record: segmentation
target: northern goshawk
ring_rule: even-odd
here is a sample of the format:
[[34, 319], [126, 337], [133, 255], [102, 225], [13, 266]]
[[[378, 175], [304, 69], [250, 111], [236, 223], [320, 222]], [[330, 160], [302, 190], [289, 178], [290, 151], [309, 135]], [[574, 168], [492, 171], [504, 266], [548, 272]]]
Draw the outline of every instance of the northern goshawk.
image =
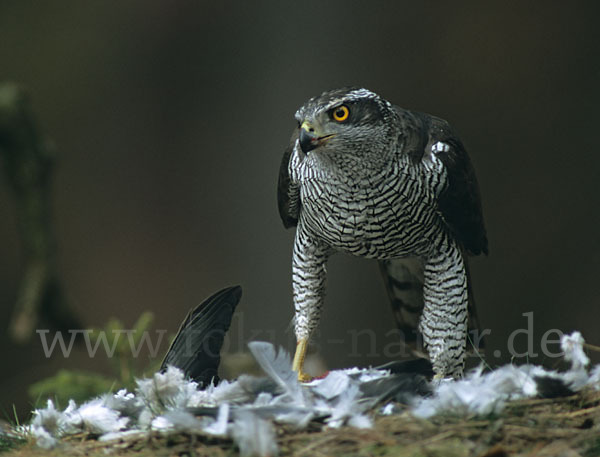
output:
[[301, 379], [307, 379], [302, 370], [309, 337], [318, 323], [324, 298], [327, 260], [332, 253], [339, 251], [366, 258], [379, 260], [399, 327], [410, 332], [420, 331], [437, 377], [461, 376], [464, 366], [468, 326], [476, 326], [468, 275], [467, 254], [478, 255], [488, 250], [477, 181], [467, 153], [457, 135], [446, 121], [433, 116], [399, 108], [365, 88], [344, 88], [326, 92], [309, 100], [294, 114], [298, 123], [281, 163], [278, 187], [279, 211], [285, 227], [297, 226], [293, 251], [293, 291], [297, 345], [293, 366]]

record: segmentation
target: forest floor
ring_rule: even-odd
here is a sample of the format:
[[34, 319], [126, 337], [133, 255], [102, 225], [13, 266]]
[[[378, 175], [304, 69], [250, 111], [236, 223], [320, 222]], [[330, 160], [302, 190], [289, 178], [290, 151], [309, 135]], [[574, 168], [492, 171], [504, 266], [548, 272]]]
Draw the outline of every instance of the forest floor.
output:
[[[280, 456], [385, 456], [494, 457], [512, 456], [545, 457], [550, 456], [573, 457], [600, 457], [600, 392], [587, 390], [572, 396], [555, 399], [530, 399], [510, 402], [501, 414], [483, 418], [479, 417], [463, 418], [446, 416], [425, 420], [415, 418], [407, 412], [397, 415], [376, 417], [374, 428], [360, 430], [347, 427], [336, 429], [323, 428], [321, 424], [312, 423], [307, 430], [297, 431], [281, 426], [276, 429]], [[178, 456], [237, 456], [240, 452], [231, 440], [210, 438], [202, 435], [179, 434], [166, 436], [156, 433], [140, 438], [101, 443], [88, 435], [70, 437], [62, 441], [60, 448], [50, 451], [41, 450], [32, 442], [16, 444], [12, 447], [10, 442], [0, 442], [0, 453], [4, 450], [3, 457], [57, 456], [101, 456], [112, 455], [121, 457]]]

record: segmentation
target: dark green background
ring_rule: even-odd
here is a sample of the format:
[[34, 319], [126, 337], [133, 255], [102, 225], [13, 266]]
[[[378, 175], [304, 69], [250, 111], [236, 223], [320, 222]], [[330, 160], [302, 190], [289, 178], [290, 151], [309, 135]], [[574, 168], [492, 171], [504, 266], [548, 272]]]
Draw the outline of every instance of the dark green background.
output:
[[[54, 178], [55, 222], [59, 245], [59, 264], [71, 301], [87, 325], [101, 325], [111, 316], [119, 316], [130, 326], [142, 310], [154, 310], [159, 327], [174, 332], [187, 309], [220, 287], [240, 282], [245, 294], [227, 348], [237, 351], [247, 339], [270, 339], [292, 348], [292, 332], [286, 331], [292, 314], [290, 268], [292, 232], [283, 230], [277, 213], [275, 190], [280, 157], [294, 125], [293, 112], [308, 98], [330, 88], [351, 84], [366, 86], [403, 107], [428, 112], [449, 120], [461, 134], [478, 173], [490, 243], [490, 257], [473, 261], [472, 270], [482, 324], [493, 331], [489, 343], [492, 364], [511, 360], [505, 346], [510, 333], [527, 324], [522, 312], [534, 311], [534, 345], [547, 329], [581, 330], [589, 342], [598, 344], [600, 250], [598, 209], [600, 168], [600, 32], [597, 2], [431, 2], [294, 2], [74, 1], [0, 1], [0, 78], [27, 85], [44, 132], [56, 142], [61, 157]], [[318, 341], [330, 367], [382, 362], [392, 320], [375, 262], [339, 256], [331, 260], [328, 298]], [[24, 411], [26, 385], [63, 367], [108, 367], [104, 360], [90, 361], [79, 348], [74, 357], [45, 359], [38, 339], [19, 347], [7, 339], [5, 328], [12, 310], [23, 265], [17, 240], [14, 206], [4, 175], [0, 175], [0, 343], [0, 406], [6, 411], [14, 401]], [[376, 356], [370, 357], [366, 339], [354, 348], [349, 330], [372, 329], [378, 334]], [[517, 337], [519, 348], [525, 350], [525, 337]]]

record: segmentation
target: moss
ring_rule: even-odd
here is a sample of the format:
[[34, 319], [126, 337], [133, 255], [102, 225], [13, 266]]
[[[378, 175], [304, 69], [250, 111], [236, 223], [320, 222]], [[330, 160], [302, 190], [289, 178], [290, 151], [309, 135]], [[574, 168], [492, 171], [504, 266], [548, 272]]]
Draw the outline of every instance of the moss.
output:
[[102, 348], [114, 348], [114, 353], [108, 358], [115, 376], [109, 377], [99, 373], [76, 370], [61, 370], [54, 375], [33, 384], [29, 387], [29, 394], [33, 401], [35, 407], [45, 406], [47, 398], [52, 398], [60, 405], [66, 405], [70, 398], [80, 403], [96, 396], [123, 388], [131, 390], [135, 387], [135, 378], [143, 377], [144, 371], [153, 372], [158, 368], [157, 362], [148, 365], [144, 357], [145, 366], [141, 367], [137, 356], [140, 348], [143, 344], [143, 339], [151, 327], [153, 320], [153, 314], [145, 311], [136, 321], [131, 331], [124, 329], [124, 324], [118, 319], [110, 319], [103, 328], [93, 329], [88, 335], [91, 348], [98, 348], [97, 354], [101, 354]]
[[29, 394], [31, 398], [36, 399], [36, 407], [41, 407], [45, 406], [46, 398], [51, 398], [55, 400], [58, 405], [66, 405], [71, 398], [79, 403], [104, 393], [110, 392], [119, 387], [116, 383], [115, 379], [108, 378], [98, 374], [80, 371], [61, 370], [53, 376], [32, 384], [29, 388]]

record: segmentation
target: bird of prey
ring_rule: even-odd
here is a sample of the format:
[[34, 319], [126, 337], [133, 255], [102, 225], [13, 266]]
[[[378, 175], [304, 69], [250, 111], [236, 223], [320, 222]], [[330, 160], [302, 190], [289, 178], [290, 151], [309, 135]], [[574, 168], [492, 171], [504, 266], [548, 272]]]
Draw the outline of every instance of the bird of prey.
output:
[[319, 320], [324, 298], [327, 260], [332, 253], [342, 252], [379, 261], [400, 328], [420, 333], [437, 378], [461, 376], [464, 366], [468, 326], [477, 326], [468, 277], [467, 255], [487, 254], [488, 248], [477, 181], [469, 158], [458, 136], [446, 121], [430, 115], [402, 109], [365, 88], [343, 88], [325, 92], [307, 101], [294, 115], [298, 123], [281, 163], [278, 186], [278, 203], [280, 215], [286, 228], [296, 226], [292, 276], [297, 346], [293, 364], [301, 381], [308, 378], [302, 371], [308, 341]]

